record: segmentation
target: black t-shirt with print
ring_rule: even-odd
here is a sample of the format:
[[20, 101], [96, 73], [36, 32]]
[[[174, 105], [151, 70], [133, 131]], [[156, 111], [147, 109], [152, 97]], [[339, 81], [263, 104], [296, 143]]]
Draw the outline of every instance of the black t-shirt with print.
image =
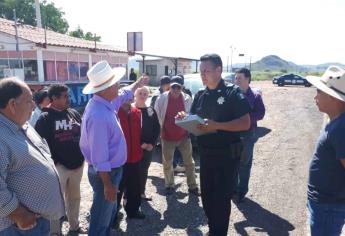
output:
[[35, 126], [36, 131], [46, 140], [50, 149], [55, 164], [59, 163], [69, 169], [75, 169], [79, 167], [83, 164], [84, 158], [81, 152], [79, 145], [80, 136], [81, 128], [81, 116], [76, 110], [69, 108], [63, 111], [59, 111], [51, 108], [44, 108]]

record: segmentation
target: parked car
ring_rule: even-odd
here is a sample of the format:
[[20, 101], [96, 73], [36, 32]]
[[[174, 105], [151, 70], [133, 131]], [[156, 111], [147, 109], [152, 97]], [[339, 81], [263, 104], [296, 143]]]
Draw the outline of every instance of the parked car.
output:
[[277, 84], [278, 86], [291, 85], [302, 85], [306, 87], [310, 87], [311, 85], [304, 77], [294, 74], [284, 74], [286, 75], [277, 76], [273, 77], [272, 82], [273, 84]]
[[222, 74], [222, 78], [226, 81], [225, 82], [234, 84], [235, 82], [235, 75], [237, 74], [230, 72], [223, 72]]

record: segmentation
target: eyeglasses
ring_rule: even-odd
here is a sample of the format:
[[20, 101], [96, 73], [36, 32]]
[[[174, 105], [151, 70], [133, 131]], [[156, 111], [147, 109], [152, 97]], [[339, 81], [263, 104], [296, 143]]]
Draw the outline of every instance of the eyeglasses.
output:
[[181, 86], [177, 85], [174, 85], [170, 87], [173, 89], [177, 89], [178, 90], [182, 89]]

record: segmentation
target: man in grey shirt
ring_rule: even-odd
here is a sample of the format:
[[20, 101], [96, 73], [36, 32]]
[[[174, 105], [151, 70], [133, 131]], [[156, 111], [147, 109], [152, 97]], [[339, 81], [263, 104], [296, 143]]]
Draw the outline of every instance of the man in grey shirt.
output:
[[64, 205], [59, 183], [58, 175], [51, 157], [49, 149], [46, 143], [27, 122], [31, 115], [34, 105], [31, 92], [28, 86], [23, 82], [16, 78], [8, 78], [0, 81], [0, 188], [0, 236], [13, 236], [25, 234], [26, 235], [33, 235], [48, 236], [50, 233], [49, 220], [58, 219], [64, 215]]

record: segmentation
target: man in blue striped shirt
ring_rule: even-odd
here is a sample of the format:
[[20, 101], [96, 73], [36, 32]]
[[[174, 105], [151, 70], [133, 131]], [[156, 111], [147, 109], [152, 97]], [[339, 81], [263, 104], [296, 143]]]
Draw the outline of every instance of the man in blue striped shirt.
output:
[[0, 188], [0, 236], [31, 235], [49, 236], [50, 232], [49, 220], [60, 219], [64, 214], [64, 205], [59, 183], [58, 175], [51, 157], [49, 149], [46, 143], [27, 122], [30, 118], [34, 105], [31, 92], [28, 86], [23, 82], [16, 78], [8, 78], [0, 81]]

